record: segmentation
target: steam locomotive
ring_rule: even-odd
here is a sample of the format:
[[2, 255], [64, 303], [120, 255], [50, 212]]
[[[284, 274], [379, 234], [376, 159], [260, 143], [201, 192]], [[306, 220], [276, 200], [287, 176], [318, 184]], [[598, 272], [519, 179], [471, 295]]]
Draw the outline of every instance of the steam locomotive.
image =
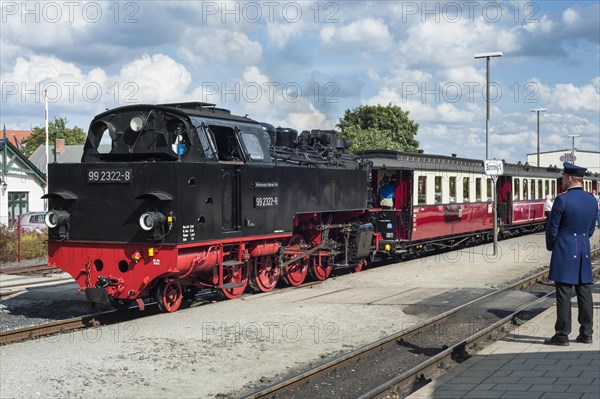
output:
[[[280, 282], [299, 287], [308, 276], [323, 281], [337, 268], [358, 272], [372, 260], [387, 257], [411, 257], [441, 248], [454, 248], [488, 239], [493, 220], [492, 205], [497, 202], [500, 227], [504, 235], [539, 229], [544, 221], [543, 196], [561, 191], [559, 168], [531, 168], [527, 165], [506, 165], [495, 186], [483, 172], [482, 160], [372, 150], [353, 157], [346, 151], [350, 144], [332, 131], [313, 130], [300, 133], [235, 115], [212, 104], [195, 102], [121, 107], [98, 114], [91, 122], [80, 164], [49, 164], [48, 212], [45, 219], [49, 229], [49, 263], [70, 273], [92, 303], [109, 300], [116, 308], [126, 308], [136, 301], [143, 310], [146, 298], [154, 298], [162, 312], [175, 312], [185, 298], [193, 298], [200, 289], [210, 288], [226, 299], [238, 298], [246, 289], [268, 293]], [[392, 209], [381, 209], [377, 196], [379, 183], [385, 175], [396, 182]], [[588, 177], [589, 189], [598, 187], [598, 175]]]

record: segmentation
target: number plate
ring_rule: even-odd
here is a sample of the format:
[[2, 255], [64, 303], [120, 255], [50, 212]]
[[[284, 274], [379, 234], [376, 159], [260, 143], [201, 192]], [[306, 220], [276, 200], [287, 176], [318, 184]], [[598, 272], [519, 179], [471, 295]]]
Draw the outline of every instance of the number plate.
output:
[[255, 202], [254, 200], [255, 208], [259, 208], [272, 207], [278, 206], [278, 197], [274, 196], [269, 196], [265, 197], [255, 197]]
[[132, 182], [132, 173], [131, 169], [89, 169], [87, 172], [87, 183], [124, 183], [126, 184]]

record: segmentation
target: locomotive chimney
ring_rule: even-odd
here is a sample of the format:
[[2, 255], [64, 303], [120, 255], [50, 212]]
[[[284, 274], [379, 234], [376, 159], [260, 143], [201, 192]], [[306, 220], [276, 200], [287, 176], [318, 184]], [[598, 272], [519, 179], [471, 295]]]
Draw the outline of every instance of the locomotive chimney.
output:
[[56, 151], [57, 153], [61, 153], [64, 152], [65, 146], [65, 140], [63, 139], [56, 139]]

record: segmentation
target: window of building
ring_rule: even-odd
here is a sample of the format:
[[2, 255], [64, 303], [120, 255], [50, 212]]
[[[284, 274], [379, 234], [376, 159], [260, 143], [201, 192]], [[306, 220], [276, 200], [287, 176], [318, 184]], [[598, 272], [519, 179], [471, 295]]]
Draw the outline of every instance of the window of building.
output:
[[442, 177], [440, 176], [436, 176], [435, 179], [435, 203], [442, 203]]
[[515, 178], [514, 181], [514, 187], [513, 196], [514, 196], [513, 200], [516, 201], [520, 200], [520, 180], [517, 178]]
[[426, 180], [427, 180], [426, 176], [419, 176], [418, 179], [418, 194], [417, 203], [420, 204], [425, 204], [426, 202]]
[[449, 176], [449, 202], [456, 202], [456, 178], [455, 176], [451, 176], [450, 178]]
[[476, 198], [476, 202], [480, 202], [481, 200], [481, 185], [482, 179], [480, 178], [476, 178], [475, 180]]
[[8, 200], [8, 224], [9, 228], [13, 227], [16, 224], [18, 216], [29, 212], [28, 192], [9, 192], [7, 200]]
[[469, 181], [470, 181], [469, 177], [464, 177], [463, 180], [463, 202], [469, 202], [470, 200], [470, 194], [469, 196], [470, 186]]

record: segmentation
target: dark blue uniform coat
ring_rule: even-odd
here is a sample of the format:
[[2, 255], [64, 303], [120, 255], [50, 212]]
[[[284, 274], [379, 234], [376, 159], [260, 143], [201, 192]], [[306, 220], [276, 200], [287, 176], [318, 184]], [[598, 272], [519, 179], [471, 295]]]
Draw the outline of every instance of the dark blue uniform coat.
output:
[[593, 283], [592, 276], [590, 245], [590, 240], [595, 228], [595, 216], [597, 212], [597, 205], [594, 196], [580, 188], [573, 188], [559, 195], [554, 202], [550, 216], [546, 226], [546, 246], [548, 250], [552, 251], [549, 277], [551, 281], [567, 284], [589, 284]]

